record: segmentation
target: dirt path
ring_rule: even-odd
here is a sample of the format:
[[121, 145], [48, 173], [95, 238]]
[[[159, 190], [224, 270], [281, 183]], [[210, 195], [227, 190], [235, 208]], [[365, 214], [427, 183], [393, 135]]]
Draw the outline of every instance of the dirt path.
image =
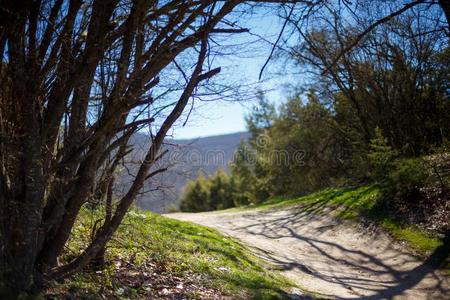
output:
[[287, 277], [305, 289], [335, 299], [450, 299], [450, 277], [429, 267], [382, 232], [377, 232], [338, 221], [325, 212], [320, 214], [309, 212], [299, 207], [294, 209], [286, 210], [232, 212], [217, 212], [192, 214], [184, 213], [170, 214], [166, 216], [176, 219], [190, 221], [214, 228], [225, 234], [232, 236], [254, 249], [256, 254], [273, 263]]

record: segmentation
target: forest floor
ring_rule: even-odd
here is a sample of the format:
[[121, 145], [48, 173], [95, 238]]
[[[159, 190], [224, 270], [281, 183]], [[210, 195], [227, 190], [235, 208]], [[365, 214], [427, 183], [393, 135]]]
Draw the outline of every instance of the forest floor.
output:
[[427, 258], [412, 250], [407, 243], [394, 239], [383, 227], [367, 223], [356, 222], [336, 216], [343, 213], [342, 207], [334, 206], [325, 206], [321, 201], [308, 201], [304, 203], [286, 206], [269, 205], [258, 209], [234, 210], [200, 213], [174, 213], [166, 216], [180, 220], [189, 221], [216, 229], [223, 234], [236, 238], [252, 249], [254, 253], [269, 262], [285, 276], [299, 286], [311, 292], [327, 298], [348, 299], [448, 299], [450, 292], [450, 272], [436, 264], [436, 259], [448, 260], [448, 244], [430, 245], [431, 253], [427, 253]]

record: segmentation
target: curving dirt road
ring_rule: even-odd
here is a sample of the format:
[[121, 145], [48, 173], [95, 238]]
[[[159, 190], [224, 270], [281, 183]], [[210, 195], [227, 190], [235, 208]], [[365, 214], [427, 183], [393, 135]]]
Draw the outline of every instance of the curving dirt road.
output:
[[214, 228], [225, 234], [236, 238], [253, 249], [255, 253], [271, 263], [287, 277], [306, 290], [318, 293], [328, 298], [339, 299], [450, 299], [450, 277], [448, 272], [437, 271], [409, 252], [400, 244], [395, 242], [385, 233], [340, 221], [330, 216], [329, 210], [318, 213], [303, 207], [291, 208], [285, 210], [230, 212], [186, 213], [169, 214], [165, 216], [181, 220], [190, 221]]

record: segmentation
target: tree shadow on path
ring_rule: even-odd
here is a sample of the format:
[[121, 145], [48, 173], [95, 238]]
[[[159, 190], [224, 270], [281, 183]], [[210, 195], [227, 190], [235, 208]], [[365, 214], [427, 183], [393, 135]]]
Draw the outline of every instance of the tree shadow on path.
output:
[[[422, 264], [407, 272], [402, 272], [403, 278], [409, 278], [405, 281], [401, 281], [396, 285], [380, 291], [375, 295], [363, 297], [358, 299], [376, 300], [381, 299], [392, 299], [396, 296], [403, 294], [407, 290], [412, 288], [416, 285], [427, 275], [440, 268], [447, 268], [448, 272], [450, 249], [450, 230], [447, 230], [444, 240], [442, 245], [435, 249], [435, 250]], [[436, 287], [440, 292], [440, 294], [445, 295], [450, 299], [450, 290], [442, 286], [442, 282], [440, 280]], [[343, 300], [347, 298], [339, 298]]]
[[[450, 289], [444, 276], [438, 276], [435, 271], [447, 263], [450, 251], [450, 230], [446, 233], [443, 245], [439, 247], [424, 261], [418, 265], [419, 258], [402, 249], [387, 248], [385, 253], [378, 255], [342, 244], [338, 242], [320, 238], [321, 233], [331, 230], [341, 223], [337, 219], [335, 223], [314, 228], [314, 231], [300, 234], [298, 228], [306, 228], [308, 222], [313, 222], [318, 218], [317, 207], [323, 205], [319, 202], [309, 203], [310, 207], [298, 209], [279, 216], [274, 212], [267, 212], [267, 218], [259, 218], [262, 216], [255, 214], [250, 214], [242, 216], [248, 220], [249, 224], [233, 226], [232, 230], [243, 232], [247, 234], [263, 236], [268, 239], [277, 240], [288, 238], [298, 240], [299, 252], [306, 248], [310, 251], [319, 254], [321, 259], [336, 265], [336, 271], [329, 265], [327, 270], [316, 268], [306, 260], [300, 260], [298, 256], [288, 257], [281, 255], [276, 251], [270, 251], [256, 247], [261, 256], [273, 262], [279, 268], [283, 270], [297, 270], [311, 276], [349, 290], [352, 297], [337, 297], [330, 294], [335, 299], [392, 299], [416, 287], [425, 277], [429, 276], [433, 278], [433, 286], [424, 292], [431, 295], [424, 299], [446, 299], [450, 293]], [[417, 265], [408, 270], [404, 270], [407, 264]], [[339, 270], [339, 266], [346, 266], [345, 270]]]

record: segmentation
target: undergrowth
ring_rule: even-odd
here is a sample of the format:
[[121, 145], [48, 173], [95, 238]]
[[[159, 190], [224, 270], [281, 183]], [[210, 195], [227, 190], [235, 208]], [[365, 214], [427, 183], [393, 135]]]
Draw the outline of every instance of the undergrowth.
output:
[[[271, 270], [234, 239], [220, 235], [217, 231], [188, 222], [174, 220], [148, 212], [133, 210], [128, 215], [112, 241], [108, 244], [105, 270], [97, 271], [90, 271], [77, 275], [49, 290], [49, 297], [68, 293], [75, 298], [96, 299], [106, 298], [127, 299], [140, 299], [150, 297], [202, 299], [215, 299], [225, 295], [233, 295], [233, 299], [277, 299], [285, 297], [285, 289], [293, 285], [284, 278]], [[85, 209], [80, 216], [75, 227], [63, 260], [68, 260], [79, 252], [86, 246], [91, 228], [99, 216], [97, 212]]]

